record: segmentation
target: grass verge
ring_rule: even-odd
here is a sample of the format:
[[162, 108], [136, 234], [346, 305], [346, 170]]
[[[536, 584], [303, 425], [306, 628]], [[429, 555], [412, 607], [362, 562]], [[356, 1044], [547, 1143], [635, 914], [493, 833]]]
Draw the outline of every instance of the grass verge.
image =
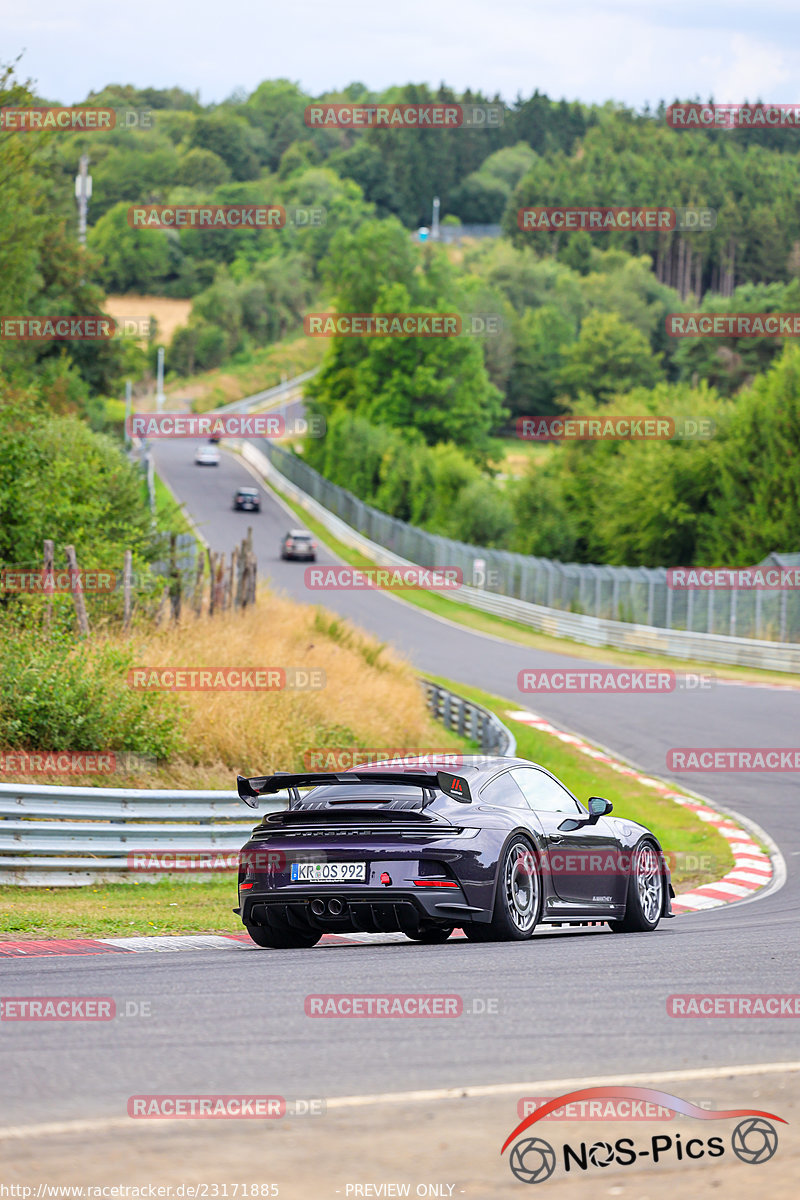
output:
[[325, 352], [324, 340], [300, 336], [250, 351], [228, 362], [224, 366], [191, 377], [170, 379], [166, 390], [169, 396], [190, 401], [192, 410], [199, 413], [206, 412], [281, 383], [283, 377], [292, 378], [319, 365]]
[[547, 733], [510, 719], [506, 714], [520, 705], [469, 686], [444, 679], [434, 679], [439, 683], [480, 704], [496, 714], [511, 730], [517, 740], [517, 752], [519, 756], [541, 764], [563, 781], [584, 804], [591, 795], [601, 795], [613, 802], [615, 815], [643, 823], [654, 832], [668, 855], [676, 855], [675, 861], [671, 860], [674, 890], [685, 891], [719, 878], [733, 867], [733, 858], [727, 840], [685, 808], [659, 795], [630, 777], [619, 774], [603, 763], [591, 760], [572, 746]]
[[[0, 940], [36, 937], [98, 937], [239, 932], [242, 926], [231, 910], [236, 902], [235, 871], [226, 871], [209, 877], [112, 884], [73, 889], [0, 887]], [[676, 854], [671, 875], [678, 894], [723, 875], [734, 864], [727, 841], [688, 811], [599, 762], [591, 762], [575, 748], [546, 733], [509, 719], [506, 714], [512, 703], [474, 688], [439, 678], [439, 682], [495, 712], [515, 733], [519, 755], [548, 767], [582, 800], [599, 793], [611, 800], [617, 815], [641, 822], [653, 830], [668, 854]]]
[[204, 879], [165, 879], [153, 882], [135, 882], [71, 888], [34, 888], [11, 886], [0, 886], [0, 941], [33, 938], [120, 937], [136, 935], [169, 935], [193, 933], [234, 933], [243, 931], [240, 919], [231, 911], [237, 904], [237, 872], [229, 870]]

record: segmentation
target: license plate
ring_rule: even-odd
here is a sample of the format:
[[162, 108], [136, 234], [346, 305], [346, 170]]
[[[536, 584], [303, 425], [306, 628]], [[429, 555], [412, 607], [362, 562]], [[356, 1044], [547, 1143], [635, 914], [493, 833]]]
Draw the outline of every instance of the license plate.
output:
[[312, 863], [292, 864], [291, 873], [291, 881], [296, 882], [335, 883], [350, 881], [364, 882], [366, 878], [366, 862], [329, 862], [327, 863]]

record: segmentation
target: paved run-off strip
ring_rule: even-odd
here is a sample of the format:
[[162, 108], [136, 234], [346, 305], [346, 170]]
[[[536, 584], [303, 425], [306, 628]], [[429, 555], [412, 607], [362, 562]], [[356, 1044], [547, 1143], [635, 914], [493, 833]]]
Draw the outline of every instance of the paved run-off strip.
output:
[[701, 820], [713, 824], [719, 834], [728, 840], [734, 860], [734, 868], [720, 879], [680, 894], [672, 903], [673, 913], [680, 914], [713, 908], [749, 897], [772, 882], [774, 874], [772, 861], [753, 839], [752, 835], [731, 817], [720, 812], [703, 800], [676, 791], [662, 780], [644, 774], [615, 758], [608, 751], [597, 748], [578, 736], [559, 729], [543, 718], [528, 710], [513, 710], [505, 713], [506, 717], [551, 735], [589, 757], [688, 809]]

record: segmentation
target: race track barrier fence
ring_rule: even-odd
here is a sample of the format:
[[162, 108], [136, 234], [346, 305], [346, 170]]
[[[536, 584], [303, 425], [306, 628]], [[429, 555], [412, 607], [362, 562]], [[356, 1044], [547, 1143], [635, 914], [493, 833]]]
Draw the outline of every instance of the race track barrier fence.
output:
[[[568, 564], [462, 543], [426, 532], [372, 508], [346, 490], [328, 481], [301, 459], [266, 440], [240, 443], [242, 456], [257, 472], [319, 520], [338, 540], [361, 551], [381, 566], [461, 567], [465, 584], [446, 594], [458, 602], [558, 638], [681, 659], [800, 673], [800, 641], [786, 640], [800, 637], [800, 590], [738, 590], [679, 591], [668, 588], [665, 568], [637, 568]], [[798, 555], [772, 555], [767, 563], [789, 566]]]

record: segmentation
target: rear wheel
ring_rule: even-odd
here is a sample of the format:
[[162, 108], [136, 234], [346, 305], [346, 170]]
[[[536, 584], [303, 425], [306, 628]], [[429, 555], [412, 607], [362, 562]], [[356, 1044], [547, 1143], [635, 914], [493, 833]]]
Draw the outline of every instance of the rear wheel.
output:
[[465, 924], [463, 928], [464, 933], [467, 939], [473, 942], [486, 942], [492, 940], [491, 932], [489, 926], [485, 924], [471, 923], [473, 924]]
[[533, 851], [529, 842], [520, 836], [515, 836], [507, 846], [501, 858], [492, 921], [487, 925], [473, 926], [475, 930], [486, 931], [485, 935], [473, 936], [471, 940], [483, 941], [504, 940], [525, 940], [531, 937], [539, 918], [541, 907], [541, 883]]
[[651, 932], [657, 927], [663, 910], [664, 882], [659, 853], [652, 842], [646, 841], [639, 844], [634, 851], [631, 872], [628, 885], [625, 916], [622, 920], [609, 922], [614, 932]]
[[291, 929], [287, 927], [268, 927], [245, 922], [245, 928], [251, 939], [260, 947], [280, 949], [313, 947], [320, 939], [322, 935], [321, 931]]
[[454, 930], [454, 926], [432, 925], [426, 925], [420, 927], [419, 931], [412, 933], [406, 932], [406, 936], [411, 940], [427, 944], [438, 944], [443, 943], [450, 937]]

